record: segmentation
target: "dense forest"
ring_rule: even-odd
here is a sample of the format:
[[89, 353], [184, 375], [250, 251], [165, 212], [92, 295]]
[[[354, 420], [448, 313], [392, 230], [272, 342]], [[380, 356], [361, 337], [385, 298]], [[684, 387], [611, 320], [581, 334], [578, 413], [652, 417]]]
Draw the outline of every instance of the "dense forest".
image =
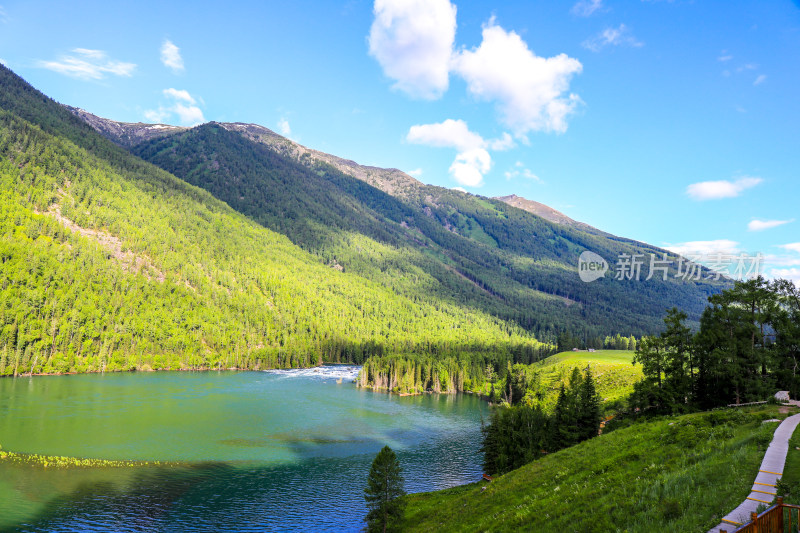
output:
[[576, 345], [599, 347], [597, 339], [610, 335], [639, 336], [659, 331], [662, 313], [671, 305], [687, 309], [693, 321], [699, 319], [707, 296], [729, 285], [709, 280], [689, 281], [676, 279], [674, 267], [666, 281], [657, 277], [647, 281], [647, 264], [641, 280], [616, 280], [610, 275], [593, 283], [583, 283], [575, 273], [578, 255], [587, 248], [600, 254], [613, 266], [619, 253], [661, 254], [665, 251], [630, 240], [558, 225], [499, 201], [423, 184], [408, 177], [405, 187], [390, 194], [311, 155], [296, 156], [280, 149], [293, 143], [272, 133], [281, 146], [253, 141], [228, 124], [210, 123], [134, 145], [131, 152], [196, 186], [203, 188], [262, 225], [284, 235], [328, 265], [376, 282], [418, 302], [450, 301], [519, 325], [541, 340], [555, 345], [560, 334], [569, 333]]
[[500, 354], [518, 350], [538, 351], [542, 344], [519, 326], [451, 301], [417, 301], [364, 278], [325, 265], [281, 235], [259, 226], [207, 193], [122, 150], [0, 65], [0, 375], [27, 373], [172, 368], [254, 368], [306, 366], [326, 361], [360, 362], [368, 356], [385, 353], [477, 353]]
[[483, 427], [483, 437], [484, 471], [491, 475], [506, 473], [544, 455], [573, 445], [598, 435], [601, 419], [601, 402], [590, 370], [586, 370], [583, 375], [575, 367], [567, 385], [562, 384], [555, 407], [552, 412], [546, 412], [541, 405], [522, 402], [524, 397], [520, 395], [512, 403], [492, 410], [488, 424]]
[[653, 412], [682, 412], [719, 406], [765, 400], [778, 390], [789, 390], [791, 397], [797, 397], [800, 391], [800, 291], [792, 282], [785, 280], [768, 281], [758, 276], [709, 298], [709, 306], [702, 315], [699, 331], [693, 332], [686, 324], [686, 313], [673, 308], [664, 319], [666, 328], [660, 335], [642, 339], [634, 361], [642, 365], [645, 379], [637, 385], [631, 405]]

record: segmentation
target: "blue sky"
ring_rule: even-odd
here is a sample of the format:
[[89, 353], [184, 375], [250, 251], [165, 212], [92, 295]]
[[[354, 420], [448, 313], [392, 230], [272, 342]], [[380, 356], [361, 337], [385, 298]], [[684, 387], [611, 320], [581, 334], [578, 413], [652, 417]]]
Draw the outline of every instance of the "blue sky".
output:
[[401, 168], [427, 183], [492, 196], [514, 193], [541, 202], [608, 232], [679, 250], [763, 253], [768, 275], [800, 279], [800, 7], [793, 1], [714, 2], [688, 1], [465, 2], [440, 0], [237, 2], [221, 7], [217, 2], [167, 3], [48, 2], [0, 0], [0, 60], [55, 100], [119, 121], [155, 121], [186, 125], [212, 120], [252, 122], [265, 125], [307, 146], [372, 165]]

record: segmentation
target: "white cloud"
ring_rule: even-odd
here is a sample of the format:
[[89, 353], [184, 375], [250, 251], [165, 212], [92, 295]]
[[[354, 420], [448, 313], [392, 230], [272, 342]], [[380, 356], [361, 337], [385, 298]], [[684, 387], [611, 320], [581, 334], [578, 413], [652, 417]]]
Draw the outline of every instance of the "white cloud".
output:
[[407, 174], [415, 178], [419, 178], [423, 175], [423, 171], [420, 167], [416, 169], [407, 171], [406, 174]]
[[697, 255], [708, 256], [712, 256], [718, 254], [736, 254], [741, 253], [738, 242], [724, 239], [705, 241], [692, 241], [675, 244], [669, 244], [665, 246], [666, 249], [683, 256]]
[[290, 125], [288, 121], [284, 116], [278, 120], [277, 126], [279, 133], [284, 136], [287, 137], [291, 136], [291, 129]]
[[0, 64], [1, 64], [7, 67], [8, 65], [8, 63], [2, 58], [0, 58]]
[[490, 170], [492, 163], [489, 153], [484, 148], [475, 148], [459, 153], [450, 167], [449, 172], [456, 182], [462, 185], [470, 187], [480, 187], [483, 183], [483, 175]]
[[415, 125], [410, 128], [406, 138], [408, 142], [438, 147], [451, 147], [463, 151], [478, 148], [483, 148], [486, 144], [483, 138], [478, 134], [469, 130], [467, 123], [462, 120], [447, 119], [442, 123]]
[[506, 132], [504, 132], [500, 138], [487, 141], [488, 146], [493, 150], [498, 151], [503, 151], [511, 149], [517, 146], [513, 139], [511, 135]]
[[515, 147], [514, 139], [506, 132], [499, 139], [486, 140], [480, 135], [470, 130], [466, 122], [462, 120], [448, 119], [440, 123], [417, 125], [411, 127], [406, 137], [408, 142], [436, 147], [443, 147], [454, 148], [459, 152], [449, 170], [454, 179], [463, 185], [472, 186], [478, 186], [482, 184], [484, 174], [490, 170], [492, 164], [491, 157], [487, 149], [501, 151]]
[[567, 128], [566, 118], [574, 111], [581, 99], [575, 94], [565, 95], [573, 75], [581, 72], [582, 66], [579, 61], [562, 54], [549, 58], [536, 56], [515, 31], [507, 32], [491, 19], [483, 29], [483, 41], [477, 49], [463, 50], [454, 58], [453, 69], [465, 79], [470, 93], [479, 99], [496, 101], [503, 123], [512, 129], [518, 137], [530, 131], [547, 131], [564, 132]]
[[504, 132], [499, 139], [484, 140], [482, 136], [470, 130], [466, 122], [462, 120], [448, 119], [440, 123], [411, 126], [405, 140], [417, 144], [423, 144], [435, 147], [451, 147], [463, 151], [475, 148], [488, 148], [498, 151], [502, 151], [514, 148], [516, 144], [510, 134]]
[[172, 70], [176, 74], [184, 71], [185, 69], [183, 60], [179, 48], [169, 40], [165, 40], [161, 48], [161, 61], [164, 65]]
[[0, 23], [6, 23], [10, 20], [3, 6], [0, 6]]
[[792, 281], [796, 286], [800, 286], [800, 268], [776, 269], [774, 268], [770, 270], [770, 277], [773, 279], [786, 279]]
[[447, 89], [449, 84], [449, 63], [451, 58], [456, 29], [456, 7], [447, 0], [374, 0], [374, 19], [369, 36], [369, 53], [380, 63], [385, 75], [395, 80], [395, 87], [414, 97], [429, 99], [439, 98]]
[[580, 0], [571, 8], [571, 13], [578, 16], [586, 17], [590, 16], [599, 10], [603, 9], [602, 0]]
[[791, 243], [783, 245], [779, 245], [781, 248], [799, 253], [800, 253], [800, 242], [796, 242], [798, 243]]
[[515, 167], [505, 172], [504, 174], [507, 180], [510, 180], [519, 177], [532, 180], [542, 184], [541, 178], [535, 174], [529, 169], [521, 162], [517, 160]]
[[[536, 56], [516, 32], [507, 32], [495, 23], [493, 16], [484, 27], [480, 47], [454, 52], [456, 24], [456, 8], [447, 0], [374, 0], [374, 17], [369, 36], [369, 53], [378, 60], [385, 74], [396, 81], [395, 87], [415, 97], [434, 99], [439, 97], [448, 89], [450, 72], [458, 74], [466, 81], [469, 92], [478, 99], [496, 102], [502, 122], [513, 130], [514, 135], [522, 139], [528, 131], [547, 131], [564, 132], [567, 128], [566, 119], [582, 101], [576, 94], [567, 94], [571, 78], [582, 70], [581, 62], [564, 54], [548, 58]], [[589, 4], [600, 6], [599, 0], [588, 0]], [[496, 146], [512, 146], [509, 141]]]
[[144, 116], [149, 122], [161, 124], [167, 121], [171, 114], [171, 112], [164, 108], [160, 107], [156, 110], [144, 110]]
[[178, 100], [184, 101], [190, 104], [194, 104], [196, 103], [195, 99], [191, 96], [189, 92], [185, 90], [179, 90], [172, 88], [168, 88], [163, 91], [163, 94], [168, 97]]
[[173, 110], [178, 116], [181, 125], [194, 126], [204, 123], [205, 119], [200, 108], [196, 106], [187, 106], [179, 102], [174, 105]]
[[163, 95], [173, 101], [168, 105], [165, 106], [161, 105], [157, 110], [146, 110], [144, 113], [145, 118], [149, 121], [157, 123], [166, 123], [172, 116], [177, 115], [178, 123], [185, 126], [195, 126], [205, 122], [202, 110], [196, 105], [197, 99], [191, 95], [188, 91], [169, 88], [162, 91]]
[[743, 177], [735, 181], [722, 180], [701, 182], [692, 184], [687, 187], [686, 192], [689, 196], [696, 200], [703, 200], [727, 198], [735, 197], [745, 190], [760, 184], [763, 180], [758, 177]]
[[478, 134], [469, 130], [467, 123], [462, 120], [447, 119], [441, 123], [417, 125], [411, 127], [406, 137], [408, 142], [436, 147], [447, 147], [454, 148], [459, 151], [449, 169], [450, 174], [459, 184], [472, 187], [480, 186], [483, 182], [483, 175], [491, 169], [491, 156], [485, 148], [488, 143]]
[[63, 55], [58, 60], [48, 61], [41, 60], [36, 63], [38, 67], [43, 68], [78, 79], [89, 80], [93, 79], [97, 80], [102, 79], [108, 74], [130, 77], [136, 68], [135, 64], [110, 59], [104, 51], [80, 48], [72, 49], [73, 55]]
[[761, 74], [754, 80], [753, 85], [756, 86], [757, 86], [764, 82], [767, 78], [767, 76], [763, 74]]
[[583, 42], [581, 46], [595, 52], [598, 52], [607, 46], [623, 46], [640, 47], [644, 44], [636, 38], [625, 24], [621, 24], [616, 28], [606, 28], [595, 36]]
[[767, 220], [769, 221], [754, 220], [750, 221], [748, 225], [748, 231], [761, 231], [772, 228], [792, 222], [793, 222], [794, 218], [790, 220]]
[[455, 190], [460, 192], [467, 193], [466, 189], [465, 189], [462, 187], [453, 187], [452, 190]]
[[734, 57], [726, 52], [728, 51], [723, 50], [721, 55], [716, 59], [721, 62], [725, 62], [730, 61]]

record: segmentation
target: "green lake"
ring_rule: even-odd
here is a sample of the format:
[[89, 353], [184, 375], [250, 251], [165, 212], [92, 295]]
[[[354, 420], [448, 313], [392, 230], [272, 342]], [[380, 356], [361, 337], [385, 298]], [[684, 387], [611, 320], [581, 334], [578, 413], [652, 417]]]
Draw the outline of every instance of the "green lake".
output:
[[480, 420], [489, 411], [485, 403], [470, 395], [429, 395], [402, 397], [358, 389], [352, 383], [357, 367], [328, 366], [317, 369], [265, 372], [167, 372], [0, 378], [0, 445], [4, 451], [87, 458], [170, 462], [166, 464], [128, 467], [46, 467], [0, 462], [0, 530], [25, 531], [282, 531], [361, 530], [364, 512], [363, 489], [372, 458], [387, 443], [399, 454], [409, 492], [427, 491], [475, 481], [480, 478]]

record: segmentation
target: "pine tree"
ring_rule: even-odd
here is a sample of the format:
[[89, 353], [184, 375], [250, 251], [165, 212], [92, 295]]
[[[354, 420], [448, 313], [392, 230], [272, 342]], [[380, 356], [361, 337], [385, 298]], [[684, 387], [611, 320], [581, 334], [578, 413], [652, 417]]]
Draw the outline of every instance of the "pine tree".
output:
[[482, 442], [481, 451], [484, 457], [483, 464], [483, 470], [486, 474], [493, 475], [501, 472], [497, 462], [500, 451], [499, 432], [499, 414], [496, 410], [491, 413], [488, 425], [482, 420], [481, 429], [482, 437]]
[[576, 442], [575, 427], [576, 423], [574, 405], [570, 394], [562, 382], [554, 412], [554, 416], [553, 420], [554, 426], [554, 430], [551, 436], [553, 440], [551, 448], [555, 450], [570, 446]]
[[390, 531], [398, 524], [402, 517], [404, 508], [404, 501], [402, 497], [406, 494], [403, 488], [402, 470], [396, 455], [389, 446], [385, 446], [377, 455], [372, 464], [367, 480], [367, 485], [364, 492], [368, 511], [366, 516], [367, 528], [368, 532], [383, 532]]
[[585, 440], [593, 437], [597, 435], [601, 419], [600, 398], [597, 392], [593, 377], [588, 367], [581, 385], [579, 402], [580, 406], [579, 430], [580, 436], [580, 440]]

